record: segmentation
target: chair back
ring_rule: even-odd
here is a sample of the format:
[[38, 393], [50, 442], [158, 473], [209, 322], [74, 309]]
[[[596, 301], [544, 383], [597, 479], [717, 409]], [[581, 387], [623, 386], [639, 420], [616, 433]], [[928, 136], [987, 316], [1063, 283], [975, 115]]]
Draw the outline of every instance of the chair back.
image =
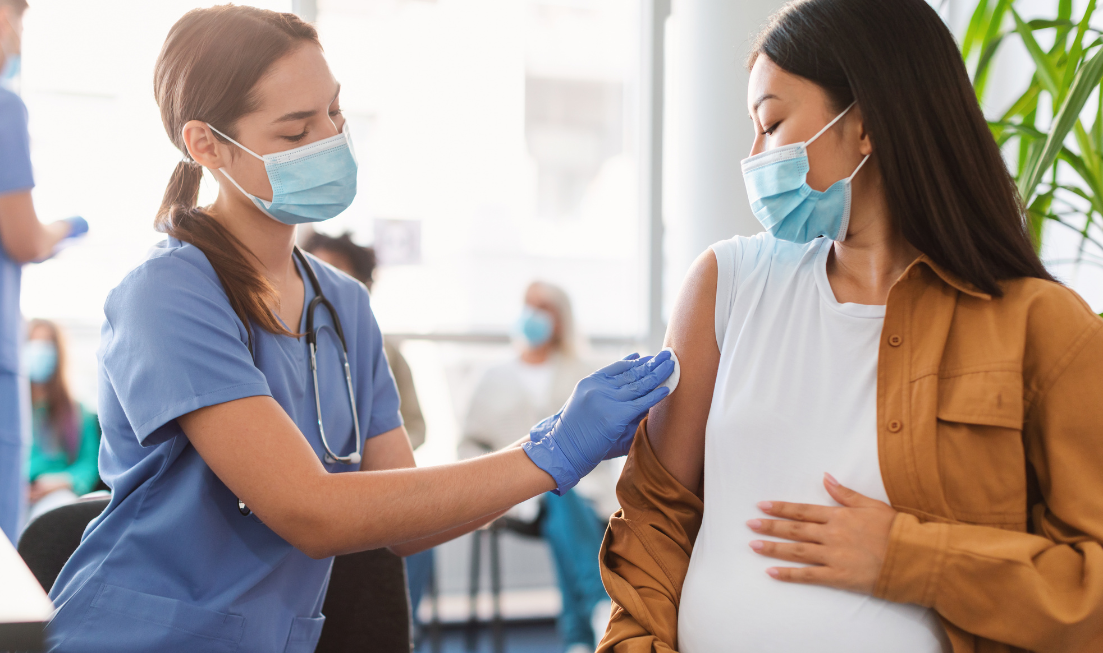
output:
[[61, 570], [79, 544], [87, 525], [104, 511], [109, 502], [109, 497], [96, 496], [79, 500], [44, 513], [32, 521], [23, 532], [18, 543], [18, 552], [45, 591], [49, 592]]
[[411, 653], [410, 613], [404, 560], [385, 548], [336, 556], [322, 612], [327, 617], [315, 653], [329, 653], [367, 651], [382, 653]]

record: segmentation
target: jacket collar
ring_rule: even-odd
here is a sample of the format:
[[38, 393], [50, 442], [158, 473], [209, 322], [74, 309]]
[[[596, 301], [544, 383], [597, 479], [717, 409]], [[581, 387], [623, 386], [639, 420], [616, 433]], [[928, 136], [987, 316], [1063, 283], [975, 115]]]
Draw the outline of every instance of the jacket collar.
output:
[[933, 271], [943, 282], [959, 291], [963, 293], [979, 299], [988, 300], [992, 299], [991, 295], [986, 293], [982, 292], [973, 285], [957, 277], [937, 264], [925, 254], [921, 254], [916, 260], [911, 263], [905, 271], [901, 278], [908, 278], [912, 273], [913, 268], [924, 265]]

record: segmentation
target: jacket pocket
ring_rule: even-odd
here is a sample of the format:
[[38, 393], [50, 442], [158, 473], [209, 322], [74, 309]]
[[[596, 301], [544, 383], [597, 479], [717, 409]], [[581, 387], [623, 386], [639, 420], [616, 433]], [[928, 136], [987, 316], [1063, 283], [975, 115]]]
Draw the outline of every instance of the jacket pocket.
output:
[[1019, 372], [1001, 371], [981, 371], [939, 379], [938, 404], [938, 460], [945, 497], [956, 518], [962, 521], [1018, 529], [1025, 528], [1027, 513], [1025, 453], [1022, 440], [1023, 404], [1022, 376]]
[[324, 615], [316, 618], [306, 617], [297, 617], [293, 621], [287, 644], [283, 653], [313, 653], [321, 634], [325, 619]]
[[177, 600], [104, 584], [96, 592], [81, 625], [65, 643], [66, 647], [76, 650], [148, 651], [170, 652], [211, 651], [225, 653], [236, 652], [244, 631], [245, 617], [222, 613]]

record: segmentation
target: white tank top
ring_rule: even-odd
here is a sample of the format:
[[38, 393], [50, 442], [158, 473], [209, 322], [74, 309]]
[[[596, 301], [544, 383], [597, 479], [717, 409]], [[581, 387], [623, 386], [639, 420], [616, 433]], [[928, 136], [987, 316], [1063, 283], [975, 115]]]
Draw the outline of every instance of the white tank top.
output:
[[824, 473], [829, 471], [843, 484], [873, 498], [888, 502], [880, 472], [876, 428], [876, 381], [879, 341], [886, 307], [838, 303], [826, 277], [826, 260], [833, 242], [822, 237], [806, 245], [796, 245], [762, 234], [751, 238], [738, 237], [712, 246], [717, 259], [716, 336], [721, 355], [706, 432], [703, 523], [694, 547], [680, 603], [678, 641], [682, 653], [809, 651], [820, 653], [938, 653], [951, 650], [933, 610], [829, 588], [781, 583], [766, 575], [768, 566], [800, 566], [760, 556], [749, 549], [749, 541], [763, 538], [746, 527], [746, 520], [762, 516], [755, 503], [769, 500], [836, 505], [821, 484]]

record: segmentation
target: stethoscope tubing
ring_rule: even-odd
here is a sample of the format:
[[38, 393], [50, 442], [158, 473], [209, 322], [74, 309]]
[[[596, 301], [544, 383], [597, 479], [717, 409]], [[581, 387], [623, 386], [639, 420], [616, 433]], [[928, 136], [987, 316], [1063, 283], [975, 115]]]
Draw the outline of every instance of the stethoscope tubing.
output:
[[[359, 419], [346, 342], [342, 326], [336, 309], [325, 296], [311, 264], [299, 248], [295, 247], [294, 254], [300, 261], [315, 294], [307, 308], [306, 323], [306, 337], [310, 354], [310, 364], [320, 438], [325, 452], [325, 463], [359, 464], [362, 459]], [[314, 312], [320, 304], [330, 313], [335, 331], [341, 345], [341, 353], [350, 407], [352, 414], [355, 451], [347, 455], [339, 455], [333, 451], [328, 442], [323, 423], [317, 369], [317, 333], [314, 327]], [[242, 500], [238, 498], [238, 511], [247, 517], [252, 512]], [[250, 341], [251, 354], [253, 348]]]

